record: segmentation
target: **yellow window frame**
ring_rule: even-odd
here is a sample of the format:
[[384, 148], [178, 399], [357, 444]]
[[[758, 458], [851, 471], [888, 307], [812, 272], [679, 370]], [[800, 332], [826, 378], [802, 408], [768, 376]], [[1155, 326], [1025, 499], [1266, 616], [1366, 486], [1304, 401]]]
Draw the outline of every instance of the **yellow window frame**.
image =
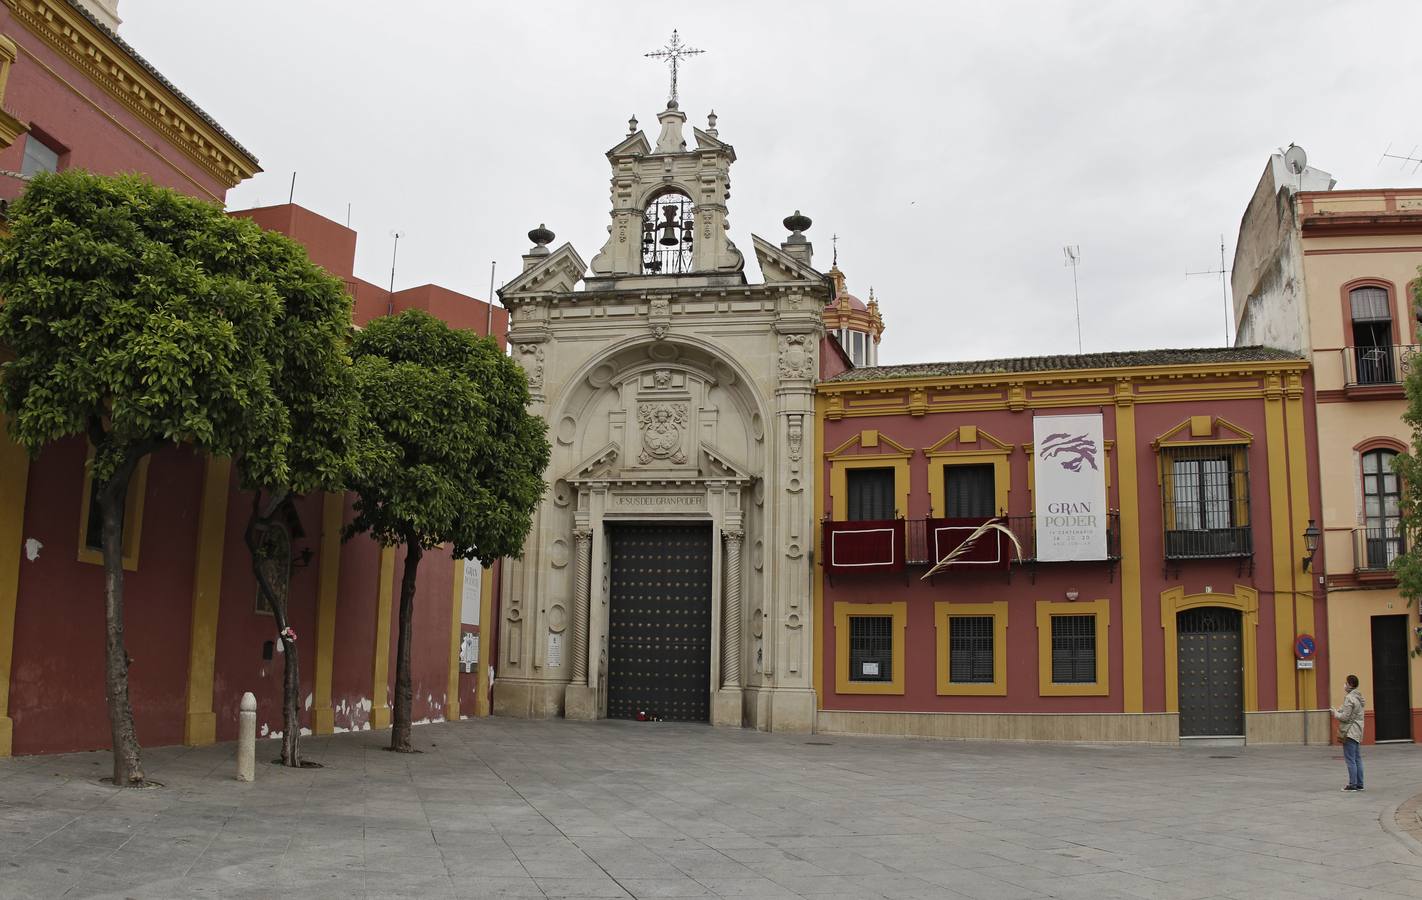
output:
[[[907, 605], [905, 601], [883, 603], [863, 603], [835, 602], [834, 607], [836, 639], [835, 690], [837, 694], [894, 694], [901, 695], [905, 693], [905, 661], [904, 657]], [[876, 617], [892, 616], [892, 667], [891, 680], [886, 682], [859, 682], [850, 680], [850, 618], [871, 616]]]
[[[909, 462], [913, 451], [874, 430], [864, 430], [834, 450], [826, 454], [830, 469], [831, 521], [847, 521], [847, 471], [851, 469], [872, 468], [891, 468], [894, 472], [895, 503], [897, 517], [908, 518], [911, 481]], [[856, 448], [878, 449], [881, 445], [889, 447], [890, 451], [868, 454], [847, 452]]]
[[[1039, 696], [1109, 696], [1109, 633], [1110, 605], [1107, 599], [1088, 601], [1038, 601], [1037, 608]], [[1096, 662], [1095, 683], [1056, 683], [1052, 681], [1052, 645], [1051, 622], [1052, 616], [1095, 615]]]
[[[1011, 484], [1011, 468], [1009, 458], [1014, 449], [1013, 445], [1004, 443], [974, 425], [961, 425], [924, 452], [928, 460], [928, 484], [933, 513], [938, 516], [946, 516], [946, 491], [944, 465], [970, 465], [991, 464], [994, 468], [995, 514], [1007, 514]], [[941, 450], [947, 445], [978, 444], [976, 449]]]
[[[136, 571], [138, 567], [143, 515], [150, 456], [146, 454], [137, 465], [131, 477], [126, 498], [122, 546], [123, 551], [122, 564], [125, 571]], [[94, 449], [90, 443], [85, 461], [78, 532], [78, 562], [103, 566], [102, 550], [87, 545], [92, 488], [92, 468]]]
[[[1008, 601], [998, 601], [978, 603], [939, 601], [935, 603], [935, 624], [937, 635], [937, 667], [936, 690], [939, 696], [1007, 696], [1006, 647], [1006, 632], [1008, 625]], [[950, 680], [951, 672], [951, 619], [955, 616], [991, 616], [993, 620], [993, 681], [989, 683], [955, 683]]]

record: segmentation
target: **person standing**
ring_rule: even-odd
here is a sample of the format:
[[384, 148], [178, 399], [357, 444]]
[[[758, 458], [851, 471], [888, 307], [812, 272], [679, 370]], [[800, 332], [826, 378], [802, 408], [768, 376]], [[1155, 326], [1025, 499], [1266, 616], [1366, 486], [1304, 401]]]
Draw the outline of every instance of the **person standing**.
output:
[[1359, 681], [1356, 675], [1351, 674], [1346, 677], [1347, 692], [1340, 708], [1330, 711], [1339, 724], [1339, 736], [1342, 743], [1349, 781], [1342, 790], [1346, 792], [1364, 791], [1364, 778], [1360, 752], [1360, 746], [1364, 732], [1364, 698], [1358, 689]]

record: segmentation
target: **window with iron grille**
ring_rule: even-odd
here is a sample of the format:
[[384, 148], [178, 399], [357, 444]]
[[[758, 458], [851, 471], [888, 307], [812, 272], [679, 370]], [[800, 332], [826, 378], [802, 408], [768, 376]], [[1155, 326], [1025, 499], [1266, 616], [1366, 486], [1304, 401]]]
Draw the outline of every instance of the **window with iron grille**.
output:
[[944, 465], [945, 516], [949, 518], [989, 517], [996, 515], [995, 468], [991, 463], [967, 465]]
[[850, 667], [849, 680], [863, 682], [890, 682], [893, 677], [893, 616], [851, 616], [849, 620], [850, 638]]
[[949, 679], [950, 683], [975, 684], [991, 684], [994, 680], [994, 617], [974, 616], [949, 616]]
[[1252, 552], [1252, 535], [1249, 525], [1249, 489], [1246, 446], [1173, 447], [1162, 451], [1162, 496], [1165, 530], [1165, 558], [1196, 558], [1246, 556]]
[[1052, 683], [1065, 684], [1094, 683], [1096, 679], [1096, 615], [1053, 615], [1051, 619], [1052, 649]]
[[847, 510], [847, 521], [864, 521], [885, 520], [897, 518], [894, 500], [895, 473], [893, 468], [859, 468], [846, 470]]

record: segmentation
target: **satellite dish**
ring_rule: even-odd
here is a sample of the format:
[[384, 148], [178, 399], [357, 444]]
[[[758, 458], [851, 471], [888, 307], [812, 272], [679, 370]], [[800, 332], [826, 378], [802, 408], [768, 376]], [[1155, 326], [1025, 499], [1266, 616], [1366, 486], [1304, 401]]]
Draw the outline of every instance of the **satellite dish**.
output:
[[1284, 160], [1289, 171], [1297, 176], [1302, 174], [1307, 165], [1307, 155], [1303, 148], [1291, 143], [1284, 154]]

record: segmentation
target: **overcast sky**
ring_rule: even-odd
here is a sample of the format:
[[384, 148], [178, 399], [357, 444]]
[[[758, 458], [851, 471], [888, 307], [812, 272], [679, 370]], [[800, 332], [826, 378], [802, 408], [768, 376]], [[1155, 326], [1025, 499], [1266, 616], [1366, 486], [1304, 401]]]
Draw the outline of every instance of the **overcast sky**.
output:
[[229, 193], [230, 209], [285, 202], [294, 170], [297, 203], [350, 224], [359, 232], [356, 275], [387, 285], [393, 229], [401, 230], [396, 288], [432, 282], [483, 298], [494, 259], [501, 282], [517, 272], [529, 229], [543, 222], [590, 261], [605, 239], [610, 205], [606, 150], [621, 140], [634, 113], [653, 142], [668, 90], [666, 66], [642, 56], [663, 46], [675, 26], [688, 44], [707, 51], [682, 67], [681, 107], [697, 126], [714, 107], [721, 137], [735, 146], [730, 231], [757, 279], [749, 234], [783, 241], [782, 219], [797, 208], [812, 217], [816, 266], [827, 271], [835, 232], [850, 291], [866, 299], [872, 284], [886, 320], [881, 364], [1077, 351], [1071, 280], [1062, 246], [1079, 244], [1082, 337], [1085, 351], [1222, 344], [1226, 317], [1218, 276], [1186, 277], [1185, 272], [1218, 268], [1221, 231], [1231, 259], [1238, 221], [1271, 152], [1294, 141], [1343, 188], [1422, 185], [1422, 177], [1379, 156], [1421, 145], [1422, 2], [1114, 2], [988, 3], [802, 2], [623, 3], [324, 0], [121, 0], [122, 35], [260, 159], [264, 172]]

